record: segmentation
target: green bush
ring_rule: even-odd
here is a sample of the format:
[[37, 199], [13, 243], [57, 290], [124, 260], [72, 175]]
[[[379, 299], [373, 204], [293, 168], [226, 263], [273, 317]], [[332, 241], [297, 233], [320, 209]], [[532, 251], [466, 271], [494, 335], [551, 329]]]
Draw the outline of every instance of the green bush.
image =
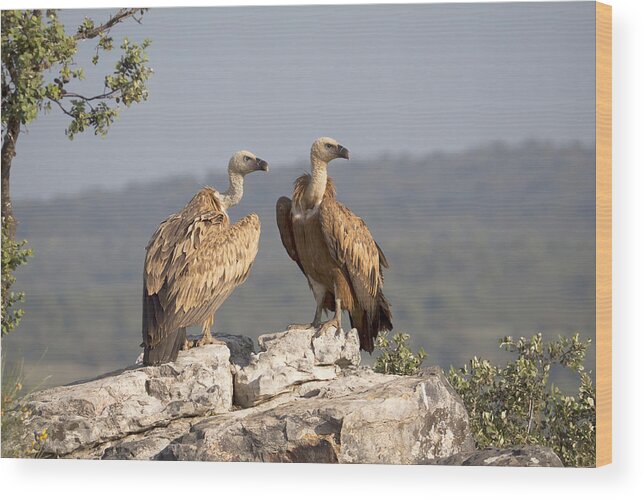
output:
[[378, 335], [375, 344], [376, 348], [382, 352], [377, 358], [374, 366], [374, 370], [379, 373], [387, 374], [406, 375], [413, 375], [418, 373], [421, 365], [427, 355], [423, 348], [420, 348], [416, 355], [406, 346], [411, 335], [404, 333], [397, 333], [393, 335], [392, 340], [388, 339], [388, 332], [383, 332]]
[[[581, 341], [577, 333], [570, 338], [562, 337], [545, 344], [540, 334], [534, 335], [531, 339], [506, 337], [500, 340], [500, 346], [509, 352], [517, 354], [517, 358], [504, 366], [497, 366], [486, 360], [474, 358], [461, 369], [450, 368], [449, 380], [461, 396], [468, 410], [471, 427], [478, 447], [483, 448], [489, 446], [502, 447], [515, 445], [534, 444], [548, 446], [556, 452], [565, 466], [595, 466], [596, 433], [595, 388], [590, 376], [585, 370], [583, 364], [591, 340]], [[574, 371], [580, 378], [577, 396], [563, 395], [559, 388], [549, 381], [550, 370], [555, 364]]]
[[2, 247], [1, 272], [2, 308], [1, 307], [2, 327], [1, 335], [4, 336], [17, 327], [24, 313], [23, 309], [13, 309], [14, 305], [24, 300], [24, 292], [16, 293], [9, 290], [16, 280], [13, 274], [17, 267], [25, 263], [32, 254], [31, 249], [24, 249], [26, 241], [17, 242], [11, 239], [8, 235], [8, 230], [3, 218], [2, 223], [2, 237], [1, 241]]
[[2, 439], [2, 458], [39, 458], [43, 456], [43, 446], [48, 437], [48, 430], [45, 428], [32, 434], [27, 432], [25, 424], [31, 413], [23, 402], [23, 397], [27, 395], [24, 391], [23, 383], [24, 377], [23, 364], [21, 363], [9, 369], [3, 357], [1, 371], [2, 381], [1, 385], [2, 395], [0, 418], [0, 435]]

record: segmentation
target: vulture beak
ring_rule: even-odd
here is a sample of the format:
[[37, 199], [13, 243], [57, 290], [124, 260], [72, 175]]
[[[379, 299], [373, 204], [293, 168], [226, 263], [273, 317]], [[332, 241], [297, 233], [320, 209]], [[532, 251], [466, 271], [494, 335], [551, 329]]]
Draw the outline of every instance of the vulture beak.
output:
[[264, 160], [259, 158], [256, 158], [257, 171], [258, 170], [259, 170], [267, 172], [269, 171], [269, 167], [268, 163]]
[[338, 145], [338, 157], [343, 158], [348, 160], [349, 158], [349, 151], [344, 146], [340, 145]]

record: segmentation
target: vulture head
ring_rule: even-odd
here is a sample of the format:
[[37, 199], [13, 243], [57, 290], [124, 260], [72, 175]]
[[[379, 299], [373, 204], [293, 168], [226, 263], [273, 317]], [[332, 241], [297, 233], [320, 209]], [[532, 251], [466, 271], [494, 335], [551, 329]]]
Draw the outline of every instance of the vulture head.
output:
[[228, 170], [231, 173], [236, 173], [244, 176], [255, 171], [263, 171], [267, 172], [269, 168], [268, 163], [251, 152], [243, 150], [234, 154], [229, 161]]
[[338, 158], [349, 159], [349, 151], [334, 139], [327, 137], [321, 137], [314, 142], [311, 148], [311, 157], [316, 158], [326, 163]]

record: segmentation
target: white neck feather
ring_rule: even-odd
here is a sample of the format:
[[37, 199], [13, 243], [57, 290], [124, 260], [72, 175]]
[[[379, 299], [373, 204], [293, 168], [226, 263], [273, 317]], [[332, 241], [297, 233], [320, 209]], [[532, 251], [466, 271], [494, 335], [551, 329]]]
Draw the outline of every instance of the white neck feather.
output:
[[243, 186], [244, 180], [241, 174], [234, 172], [229, 172], [229, 188], [221, 195], [221, 199], [223, 206], [226, 210], [239, 203], [243, 195]]
[[327, 163], [311, 155], [311, 181], [308, 186], [305, 194], [306, 204], [310, 206], [317, 206], [322, 200], [326, 189], [327, 179]]

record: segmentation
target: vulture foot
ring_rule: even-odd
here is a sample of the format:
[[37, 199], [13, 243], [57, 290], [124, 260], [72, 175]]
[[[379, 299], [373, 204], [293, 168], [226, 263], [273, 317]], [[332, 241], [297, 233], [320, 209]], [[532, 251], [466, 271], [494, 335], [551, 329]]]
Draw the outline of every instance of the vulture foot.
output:
[[300, 324], [294, 323], [296, 324], [290, 324], [287, 329], [290, 331], [291, 330], [306, 330], [313, 329], [319, 326], [313, 323], [304, 323]]
[[343, 330], [341, 325], [341, 321], [336, 318], [333, 318], [321, 324], [319, 333], [323, 333], [325, 332], [332, 327], [333, 327], [341, 334], [343, 334]]
[[182, 346], [181, 345], [181, 350], [185, 351], [188, 350], [194, 346], [193, 342], [187, 338], [186, 337]]
[[194, 347], [198, 347], [211, 344], [226, 344], [222, 340], [216, 339], [212, 337], [210, 332], [206, 331], [200, 339], [195, 342]]

